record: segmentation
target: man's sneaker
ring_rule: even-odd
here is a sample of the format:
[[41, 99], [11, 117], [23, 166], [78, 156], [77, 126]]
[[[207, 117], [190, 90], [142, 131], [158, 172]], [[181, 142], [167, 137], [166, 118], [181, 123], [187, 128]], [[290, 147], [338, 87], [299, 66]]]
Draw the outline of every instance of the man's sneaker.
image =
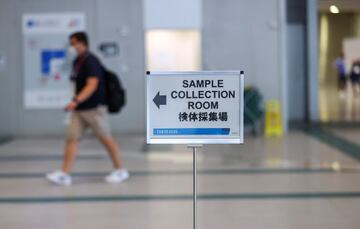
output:
[[128, 170], [124, 169], [120, 169], [112, 172], [107, 176], [105, 177], [105, 181], [108, 183], [116, 184], [121, 183], [125, 181], [129, 178], [129, 174]]
[[72, 180], [71, 176], [67, 174], [62, 171], [57, 171], [50, 173], [46, 174], [46, 177], [50, 182], [58, 185], [69, 186], [72, 184]]

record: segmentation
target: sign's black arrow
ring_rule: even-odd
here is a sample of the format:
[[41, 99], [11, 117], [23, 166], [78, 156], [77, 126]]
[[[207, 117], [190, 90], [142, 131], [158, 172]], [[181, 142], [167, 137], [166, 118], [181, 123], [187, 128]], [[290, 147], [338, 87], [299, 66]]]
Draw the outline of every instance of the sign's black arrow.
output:
[[160, 105], [166, 105], [166, 95], [160, 95], [160, 92], [158, 92], [154, 98], [153, 100], [156, 106], [160, 109]]

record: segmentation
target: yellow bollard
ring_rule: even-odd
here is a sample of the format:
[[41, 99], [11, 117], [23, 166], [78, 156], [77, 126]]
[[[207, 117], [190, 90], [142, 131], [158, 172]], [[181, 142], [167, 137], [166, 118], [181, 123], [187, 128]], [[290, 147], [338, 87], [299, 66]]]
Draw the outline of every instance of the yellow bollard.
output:
[[265, 136], [268, 137], [281, 137], [283, 133], [282, 125], [281, 120], [281, 114], [280, 105], [279, 101], [275, 100], [271, 100], [266, 102], [265, 111]]

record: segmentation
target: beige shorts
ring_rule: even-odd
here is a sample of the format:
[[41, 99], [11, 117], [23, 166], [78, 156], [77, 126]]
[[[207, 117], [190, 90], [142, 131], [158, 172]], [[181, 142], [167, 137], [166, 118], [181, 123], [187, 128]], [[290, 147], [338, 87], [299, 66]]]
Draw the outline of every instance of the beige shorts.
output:
[[72, 111], [70, 118], [70, 122], [67, 129], [67, 140], [75, 139], [79, 139], [87, 128], [90, 128], [96, 137], [101, 138], [110, 136], [111, 134], [108, 117], [107, 110], [105, 106], [101, 106], [96, 108], [83, 111]]

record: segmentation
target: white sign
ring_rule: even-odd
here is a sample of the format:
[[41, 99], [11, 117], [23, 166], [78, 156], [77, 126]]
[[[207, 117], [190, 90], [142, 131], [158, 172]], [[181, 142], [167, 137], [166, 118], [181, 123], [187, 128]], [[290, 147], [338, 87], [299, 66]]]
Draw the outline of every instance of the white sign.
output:
[[147, 90], [147, 144], [238, 144], [243, 143], [243, 83], [244, 73], [239, 71], [211, 72], [147, 72], [146, 76]]
[[69, 78], [72, 65], [72, 58], [67, 54], [68, 44], [68, 36], [73, 32], [85, 30], [85, 15], [82, 13], [60, 13], [46, 14], [41, 13], [37, 14], [25, 14], [22, 18], [23, 46], [24, 70], [24, 105], [26, 109], [61, 108], [71, 99], [71, 90]]

